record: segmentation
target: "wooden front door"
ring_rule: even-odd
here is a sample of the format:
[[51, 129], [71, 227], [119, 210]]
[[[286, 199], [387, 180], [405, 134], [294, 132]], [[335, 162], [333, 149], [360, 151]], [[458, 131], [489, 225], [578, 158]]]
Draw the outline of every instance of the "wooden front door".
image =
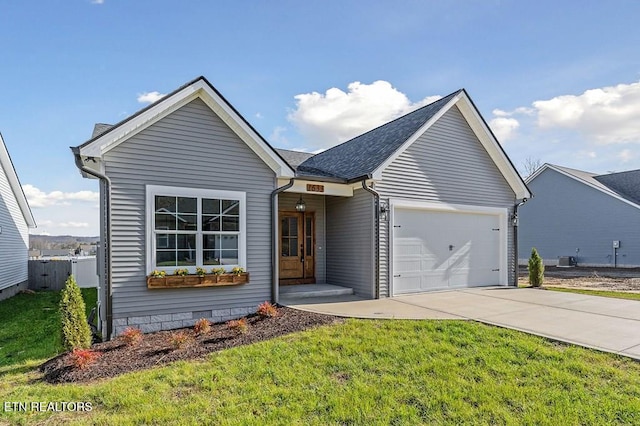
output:
[[315, 261], [314, 256], [315, 246], [315, 218], [313, 213], [284, 212], [280, 212], [280, 250], [279, 273], [281, 285], [292, 284], [315, 283]]

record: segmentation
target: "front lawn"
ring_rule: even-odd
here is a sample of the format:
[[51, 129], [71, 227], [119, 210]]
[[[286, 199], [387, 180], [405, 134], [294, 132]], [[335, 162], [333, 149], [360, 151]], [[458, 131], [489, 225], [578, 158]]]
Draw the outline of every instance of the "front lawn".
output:
[[432, 423], [461, 424], [640, 424], [640, 363], [618, 356], [554, 342], [515, 331], [463, 321], [349, 320], [341, 324], [326, 326], [212, 354], [203, 361], [180, 361], [171, 365], [86, 384], [51, 385], [42, 382], [36, 370], [12, 372], [0, 377], [0, 400], [19, 402], [42, 401], [48, 402], [77, 401], [92, 402], [92, 412], [0, 412], [0, 425], [4, 419], [12, 424], [42, 423], [57, 424], [352, 424], [409, 424]]
[[583, 289], [564, 287], [555, 287], [547, 286], [546, 289], [554, 291], [575, 293], [596, 296], [625, 299], [636, 300], [640, 300], [640, 293], [634, 293], [614, 291], [596, 290]]
[[[0, 302], [0, 375], [7, 371], [5, 367], [23, 363], [29, 360], [41, 360], [58, 354], [63, 351], [61, 340], [59, 308], [60, 292], [56, 291], [40, 291], [32, 294], [22, 293]], [[97, 302], [97, 292], [95, 288], [81, 289], [85, 302], [88, 315]]]

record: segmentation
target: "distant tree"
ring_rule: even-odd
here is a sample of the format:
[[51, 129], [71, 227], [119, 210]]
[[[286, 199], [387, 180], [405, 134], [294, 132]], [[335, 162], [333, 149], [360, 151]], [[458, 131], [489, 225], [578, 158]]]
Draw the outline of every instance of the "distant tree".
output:
[[542, 161], [540, 159], [529, 156], [523, 162], [523, 178], [525, 179], [532, 175], [536, 171], [543, 165]]
[[531, 250], [531, 256], [528, 262], [529, 280], [529, 284], [533, 287], [539, 287], [543, 285], [544, 279], [544, 266], [543, 261], [537, 251], [535, 247]]

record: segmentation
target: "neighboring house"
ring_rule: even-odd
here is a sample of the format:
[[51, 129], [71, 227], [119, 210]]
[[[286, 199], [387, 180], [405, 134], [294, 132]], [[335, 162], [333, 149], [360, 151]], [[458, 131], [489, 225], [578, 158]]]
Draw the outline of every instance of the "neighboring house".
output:
[[[328, 283], [352, 288], [356, 294], [371, 299], [433, 290], [515, 283], [514, 207], [531, 194], [464, 90], [459, 90], [433, 103], [317, 155], [273, 149], [206, 79], [201, 76], [115, 126], [97, 125], [92, 139], [72, 149], [83, 176], [100, 179], [103, 254], [99, 253], [102, 282], [99, 293], [101, 324], [108, 338], [133, 324], [147, 331], [188, 326], [200, 317], [222, 320], [254, 312], [259, 302], [279, 299], [280, 286], [297, 283]], [[250, 273], [250, 283], [240, 286], [172, 289], [148, 289], [145, 279], [153, 270], [162, 269], [170, 273], [177, 268], [213, 267], [218, 263], [228, 269], [240, 265]]]
[[640, 170], [600, 175], [550, 164], [545, 164], [526, 180], [536, 196], [520, 208], [520, 246], [521, 262], [526, 262], [526, 257], [534, 246], [548, 265], [557, 265], [561, 257], [574, 257], [579, 266], [599, 266], [640, 267]]
[[6, 299], [27, 288], [28, 282], [28, 256], [29, 242], [28, 229], [36, 226], [35, 222], [12, 162], [0, 133], [0, 300]]

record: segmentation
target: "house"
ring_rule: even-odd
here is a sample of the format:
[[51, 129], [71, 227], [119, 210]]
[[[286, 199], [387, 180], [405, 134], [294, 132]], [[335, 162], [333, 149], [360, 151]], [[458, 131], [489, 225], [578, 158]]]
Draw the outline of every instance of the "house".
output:
[[[204, 77], [198, 78], [116, 125], [98, 125], [91, 140], [72, 148], [77, 166], [84, 176], [100, 179], [103, 252], [101, 256], [100, 318], [107, 337], [132, 325], [148, 331], [188, 326], [201, 317], [219, 321], [248, 314], [263, 300], [279, 301], [280, 289], [289, 284], [329, 283], [350, 288], [358, 295], [371, 299], [433, 290], [474, 286], [515, 284], [516, 256], [514, 243], [516, 206], [531, 194], [465, 91], [461, 90], [318, 155], [273, 149]], [[154, 270], [210, 268], [216, 265], [244, 267], [250, 274], [250, 283], [237, 286], [169, 289], [148, 289], [145, 279]]]
[[29, 242], [28, 229], [36, 226], [34, 219], [1, 134], [0, 135], [0, 300], [6, 299], [27, 288], [28, 284], [28, 258]]
[[526, 181], [536, 196], [520, 208], [520, 253], [527, 256], [534, 246], [547, 265], [558, 265], [562, 257], [567, 265], [571, 262], [566, 258], [573, 257], [578, 264], [584, 266], [627, 267], [640, 267], [640, 170], [603, 174], [596, 174], [545, 163]]

